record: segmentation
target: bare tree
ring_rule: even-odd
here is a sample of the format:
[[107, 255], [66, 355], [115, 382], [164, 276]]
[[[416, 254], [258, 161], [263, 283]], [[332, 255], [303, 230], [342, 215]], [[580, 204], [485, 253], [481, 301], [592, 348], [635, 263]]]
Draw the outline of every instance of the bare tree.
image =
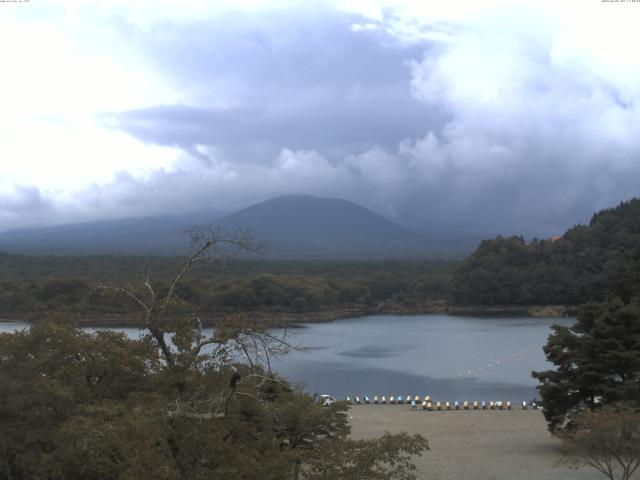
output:
[[588, 411], [581, 415], [575, 422], [575, 427], [569, 432], [562, 434], [564, 453], [562, 463], [575, 467], [581, 464], [586, 464], [596, 469], [610, 480], [629, 480], [640, 466], [640, 414], [637, 409], [622, 405], [610, 405], [598, 410]]
[[[108, 291], [128, 297], [141, 308], [143, 326], [150, 340], [155, 343], [161, 354], [165, 367], [180, 372], [205, 366], [219, 370], [226, 367], [233, 368], [234, 363], [241, 362], [248, 366], [250, 372], [239, 381], [232, 382], [227, 389], [184, 402], [176, 400], [173, 413], [203, 418], [227, 416], [231, 399], [235, 394], [256, 396], [257, 386], [267, 380], [278, 381], [272, 375], [266, 376], [262, 372], [271, 373], [271, 358], [299, 348], [288, 341], [286, 328], [278, 336], [269, 331], [269, 325], [263, 321], [253, 321], [241, 314], [229, 315], [215, 325], [210, 335], [205, 335], [200, 317], [196, 310], [179, 296], [179, 287], [196, 264], [202, 263], [222, 265], [239, 252], [261, 253], [265, 245], [255, 241], [248, 232], [239, 230], [233, 234], [227, 234], [217, 228], [207, 227], [195, 227], [189, 232], [191, 239], [191, 251], [171, 281], [163, 289], [153, 283], [149, 272], [138, 285], [128, 286], [99, 285], [91, 292]], [[254, 383], [252, 391], [239, 392], [237, 387]], [[178, 391], [184, 392], [184, 384], [177, 380]]]

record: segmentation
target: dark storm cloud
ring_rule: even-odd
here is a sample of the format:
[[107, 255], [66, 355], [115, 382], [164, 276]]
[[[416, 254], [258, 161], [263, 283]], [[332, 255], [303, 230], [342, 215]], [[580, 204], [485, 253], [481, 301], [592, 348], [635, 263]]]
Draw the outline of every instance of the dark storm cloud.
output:
[[318, 10], [267, 14], [259, 18], [236, 14], [184, 26], [175, 26], [141, 37], [135, 32], [128, 32], [134, 42], [140, 42], [149, 52], [155, 66], [172, 82], [191, 96], [190, 105], [165, 105], [110, 115], [105, 119], [146, 142], [181, 147], [192, 154], [196, 145], [215, 146], [237, 161], [263, 161], [276, 155], [283, 148], [316, 150], [333, 157], [342, 156], [378, 145], [394, 148], [402, 138], [422, 135], [425, 131], [443, 125], [443, 115], [416, 102], [411, 93], [406, 60], [420, 57], [427, 45], [403, 46], [380, 32], [354, 32], [351, 27], [353, 18], [334, 12]]
[[[587, 221], [592, 212], [638, 194], [639, 165], [635, 98], [621, 93], [624, 89], [613, 79], [590, 71], [588, 66], [567, 65], [554, 59], [554, 33], [521, 26], [522, 19], [507, 17], [468, 28], [448, 26], [449, 40], [406, 44], [395, 40], [382, 28], [356, 32], [351, 26], [360, 19], [325, 10], [270, 13], [260, 17], [234, 14], [183, 26], [171, 25], [146, 35], [128, 30], [131, 40], [147, 49], [153, 65], [182, 91], [189, 92], [190, 102], [183, 105], [163, 105], [105, 116], [105, 121], [148, 143], [179, 147], [207, 168], [182, 167], [179, 174], [159, 173], [153, 181], [180, 192], [184, 203], [224, 204], [233, 209], [277, 194], [308, 193], [352, 199], [405, 224], [426, 230], [435, 229], [540, 235], [557, 234], [576, 223]], [[152, 196], [154, 206], [163, 203], [149, 183], [134, 191]], [[494, 23], [501, 23], [503, 30], [495, 34]]]

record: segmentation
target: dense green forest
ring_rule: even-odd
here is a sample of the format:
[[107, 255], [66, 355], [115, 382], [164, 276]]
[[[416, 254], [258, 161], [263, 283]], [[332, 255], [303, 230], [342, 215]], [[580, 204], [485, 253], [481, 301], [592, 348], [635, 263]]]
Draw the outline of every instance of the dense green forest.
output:
[[[413, 306], [444, 299], [447, 295], [448, 281], [455, 263], [435, 261], [336, 261], [325, 260], [303, 261], [244, 260], [238, 259], [221, 264], [198, 264], [180, 287], [180, 297], [197, 306], [202, 314], [216, 314], [240, 310], [270, 313], [305, 313], [344, 308], [369, 309], [383, 305]], [[57, 257], [53, 256], [24, 256], [4, 253], [0, 255], [0, 315], [6, 318], [37, 318], [52, 312], [62, 312], [89, 314], [124, 314], [131, 311], [131, 301], [121, 297], [116, 298], [104, 293], [89, 295], [96, 285], [120, 286], [139, 284], [148, 274], [162, 287], [174, 274], [181, 259], [173, 257], [89, 256]]]
[[602, 300], [607, 290], [627, 300], [640, 291], [640, 199], [633, 199], [614, 208], [601, 211], [595, 214], [588, 225], [579, 225], [569, 230], [560, 238], [527, 242], [521, 237], [509, 237], [483, 241], [475, 252], [455, 269], [451, 281], [450, 300], [458, 304], [498, 305], [503, 304], [528, 305], [533, 304], [555, 304], [576, 305], [592, 300]]

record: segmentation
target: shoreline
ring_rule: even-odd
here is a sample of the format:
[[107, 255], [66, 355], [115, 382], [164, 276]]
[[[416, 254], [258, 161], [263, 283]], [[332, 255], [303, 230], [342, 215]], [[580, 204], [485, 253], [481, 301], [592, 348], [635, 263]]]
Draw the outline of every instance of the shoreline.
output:
[[[292, 328], [307, 323], [322, 323], [331, 322], [343, 319], [375, 315], [429, 315], [436, 314], [460, 316], [494, 317], [498, 316], [547, 317], [560, 318], [575, 315], [575, 306], [550, 305], [534, 305], [524, 306], [512, 305], [490, 306], [471, 306], [449, 305], [441, 302], [419, 307], [406, 307], [395, 305], [382, 305], [373, 308], [351, 307], [322, 311], [296, 313], [286, 312], [245, 311], [233, 312], [243, 314], [260, 321], [266, 322], [273, 327], [285, 327]], [[76, 313], [68, 315], [81, 327], [107, 327], [138, 328], [142, 327], [141, 323], [135, 320], [135, 316], [131, 315], [111, 314], [91, 314], [83, 315]], [[5, 318], [0, 318], [0, 323], [8, 323], [15, 322], [31, 324], [43, 320], [34, 314], [12, 314]], [[212, 315], [202, 315], [202, 322], [204, 327], [211, 327], [224, 318], [228, 312]]]

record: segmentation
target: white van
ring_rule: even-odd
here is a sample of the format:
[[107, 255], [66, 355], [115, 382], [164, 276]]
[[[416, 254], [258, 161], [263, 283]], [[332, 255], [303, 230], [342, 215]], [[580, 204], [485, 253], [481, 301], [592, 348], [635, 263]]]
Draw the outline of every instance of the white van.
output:
[[322, 394], [324, 395], [320, 395], [320, 402], [322, 406], [328, 406], [336, 402], [335, 398], [327, 394]]

